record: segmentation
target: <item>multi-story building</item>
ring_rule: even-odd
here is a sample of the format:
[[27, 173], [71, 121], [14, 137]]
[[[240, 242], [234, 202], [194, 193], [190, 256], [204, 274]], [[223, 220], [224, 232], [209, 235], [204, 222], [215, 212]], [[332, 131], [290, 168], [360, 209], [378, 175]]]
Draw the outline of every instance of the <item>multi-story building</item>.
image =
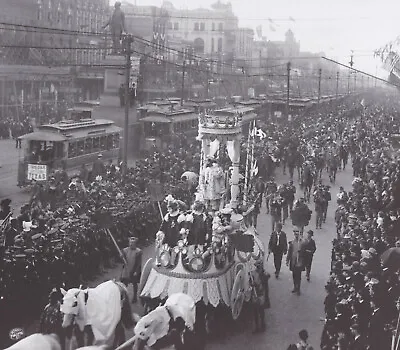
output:
[[235, 56], [234, 54], [236, 63], [241, 66], [247, 67], [251, 67], [251, 62], [253, 54], [254, 34], [253, 29], [247, 28], [238, 28], [236, 34]]
[[105, 23], [109, 13], [108, 0], [27, 0], [17, 1], [0, 0], [4, 15], [0, 17], [4, 24], [1, 33], [2, 51], [0, 75], [2, 82], [0, 88], [4, 115], [11, 102], [14, 106], [23, 104], [38, 105], [47, 100], [56, 103], [67, 98], [72, 102], [73, 98], [79, 96], [84, 99], [96, 98], [103, 85], [102, 81], [104, 73], [98, 70], [91, 70], [86, 67], [98, 63], [105, 51], [104, 37], [101, 32], [101, 26]]
[[210, 9], [201, 8], [195, 9], [177, 9], [169, 2], [164, 2], [164, 8], [168, 11], [170, 18], [168, 25], [169, 33], [169, 41], [177, 43], [181, 42], [183, 47], [189, 45], [193, 46], [195, 55], [200, 55], [204, 57], [216, 57], [225, 55], [227, 60], [232, 55], [235, 44], [235, 36], [238, 25], [238, 19], [234, 14], [230, 3], [224, 4], [219, 1], [212, 5]]

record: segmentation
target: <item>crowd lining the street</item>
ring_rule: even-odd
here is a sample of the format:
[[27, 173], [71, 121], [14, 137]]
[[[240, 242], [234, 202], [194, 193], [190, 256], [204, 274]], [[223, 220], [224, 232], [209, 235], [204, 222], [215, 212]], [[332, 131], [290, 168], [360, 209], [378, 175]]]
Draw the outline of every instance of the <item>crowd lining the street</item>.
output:
[[[327, 294], [325, 303], [326, 321], [321, 341], [321, 349], [355, 349], [354, 344], [363, 341], [363, 348], [377, 349], [377, 342], [389, 341], [397, 315], [395, 305], [400, 295], [399, 269], [394, 266], [383, 266], [379, 258], [383, 252], [399, 243], [396, 234], [398, 228], [400, 208], [400, 164], [389, 151], [388, 136], [397, 116], [397, 109], [386, 109], [390, 101], [382, 100], [364, 107], [357, 96], [348, 98], [308, 112], [288, 125], [272, 124], [265, 130], [267, 138], [256, 145], [255, 155], [259, 162], [259, 169], [265, 180], [270, 180], [278, 159], [281, 164], [287, 164], [287, 151], [294, 143], [305, 155], [335, 142], [347, 141], [355, 178], [352, 190], [338, 197], [338, 207], [335, 217], [338, 229], [332, 252], [332, 271], [326, 288]], [[189, 204], [193, 198], [193, 194], [181, 177], [182, 173], [189, 170], [197, 173], [200, 162], [200, 146], [180, 137], [163, 154], [157, 151], [140, 161], [123, 178], [119, 165], [98, 163], [91, 172], [83, 166], [79, 175], [71, 179], [61, 170], [56, 171], [49, 182], [43, 185], [37, 184], [30, 203], [24, 206], [18, 216], [14, 215], [7, 232], [2, 267], [0, 294], [2, 306], [13, 307], [26, 297], [25, 292], [28, 284], [32, 294], [40, 301], [54, 287], [64, 284], [70, 286], [78, 285], [119, 260], [118, 253], [105, 229], [110, 229], [119, 246], [126, 246], [128, 237], [137, 236], [141, 244], [152, 239], [160, 224], [158, 209], [149, 197], [148, 186], [151, 181], [161, 181], [165, 192]], [[10, 202], [3, 202], [0, 214], [4, 218], [10, 206]], [[252, 190], [258, 191], [255, 183]]]

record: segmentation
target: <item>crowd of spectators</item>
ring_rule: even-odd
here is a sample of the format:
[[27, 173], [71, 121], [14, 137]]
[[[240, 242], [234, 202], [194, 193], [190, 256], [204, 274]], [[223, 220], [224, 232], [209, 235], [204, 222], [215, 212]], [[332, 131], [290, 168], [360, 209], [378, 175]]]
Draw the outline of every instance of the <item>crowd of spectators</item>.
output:
[[378, 104], [372, 103], [367, 106], [363, 115], [344, 131], [344, 136], [353, 140], [354, 148], [352, 154], [353, 170], [354, 178], [351, 189], [343, 189], [337, 200], [338, 207], [336, 211], [337, 237], [333, 242], [332, 257], [332, 269], [326, 288], [327, 293], [325, 304], [326, 321], [321, 341], [321, 349], [390, 349], [393, 332], [396, 328], [396, 322], [399, 314], [400, 280], [400, 251], [393, 247], [400, 247], [399, 221], [400, 207], [400, 163], [390, 146], [390, 135], [396, 127], [396, 121], [399, 117], [399, 106], [388, 100]]
[[67, 102], [63, 101], [59, 101], [55, 107], [54, 102], [42, 102], [40, 108], [37, 103], [29, 103], [22, 107], [13, 107], [5, 108], [3, 118], [0, 118], [0, 139], [7, 139], [11, 138], [16, 139], [21, 136], [32, 131], [34, 126], [36, 125], [53, 123], [59, 121], [62, 117], [66, 115], [68, 106]]
[[[0, 308], [8, 307], [12, 314], [18, 315], [18, 308], [25, 314], [32, 303], [27, 302], [26, 291], [29, 286], [30, 299], [42, 300], [54, 286], [76, 286], [118, 261], [118, 253], [110, 237], [110, 232], [119, 246], [125, 246], [129, 236], [136, 236], [142, 244], [152, 239], [161, 221], [158, 209], [149, 191], [150, 182], [160, 182], [166, 193], [189, 204], [192, 198], [187, 186], [181, 179], [181, 174], [186, 171], [199, 172], [200, 158], [200, 145], [182, 137], [174, 139], [169, 148], [161, 153], [156, 149], [146, 158], [140, 160], [123, 176], [119, 164], [104, 164], [104, 171], [92, 173], [83, 167], [79, 175], [71, 179], [61, 170], [56, 171], [49, 182], [43, 185], [37, 184], [30, 203], [24, 206], [19, 215], [13, 215], [6, 236], [6, 249], [0, 274]], [[367, 110], [360, 103], [360, 97], [351, 97], [322, 106], [294, 119], [290, 124], [274, 123], [265, 128], [266, 138], [255, 147], [255, 157], [259, 162], [259, 170], [273, 175], [275, 164], [284, 158], [284, 150], [290, 142], [302, 147], [318, 147], [331, 138], [354, 140], [349, 144], [356, 145], [352, 160], [356, 179], [346, 202], [340, 204], [338, 238], [334, 241], [332, 259], [332, 273], [327, 287], [328, 295], [326, 303], [327, 318], [321, 345], [328, 349], [333, 343], [354, 341], [355, 336], [349, 331], [352, 324], [372, 345], [374, 340], [366, 335], [374, 321], [374, 310], [381, 307], [380, 317], [386, 317], [379, 330], [384, 334], [394, 323], [393, 306], [399, 294], [399, 271], [381, 267], [379, 255], [395, 244], [400, 199], [397, 193], [400, 166], [389, 151], [388, 134], [393, 125], [393, 118], [398, 116], [371, 103]], [[229, 158], [221, 152], [220, 159], [225, 167], [229, 167]], [[363, 306], [359, 308], [359, 295], [363, 299]], [[240, 167], [243, 173], [245, 156]], [[354, 310], [358, 310], [356, 318], [352, 317]], [[380, 100], [379, 106], [388, 103]]]

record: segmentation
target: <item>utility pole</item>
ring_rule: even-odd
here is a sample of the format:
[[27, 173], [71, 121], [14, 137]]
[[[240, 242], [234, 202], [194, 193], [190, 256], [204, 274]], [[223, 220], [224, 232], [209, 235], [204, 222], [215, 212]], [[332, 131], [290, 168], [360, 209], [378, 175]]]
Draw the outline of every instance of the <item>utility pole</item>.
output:
[[353, 57], [353, 49], [352, 51], [351, 58], [349, 64], [351, 68], [349, 68], [348, 84], [348, 94], [350, 94], [350, 78], [352, 70], [353, 64], [354, 64]]
[[357, 73], [355, 71], [354, 76], [354, 92], [356, 92], [357, 77]]
[[208, 100], [209, 96], [209, 87], [210, 73], [210, 69], [207, 64], [206, 75], [206, 97]]
[[289, 112], [290, 94], [290, 78], [291, 64], [289, 61], [287, 64], [287, 88], [286, 105], [286, 118], [289, 119]]
[[339, 83], [339, 71], [337, 71], [336, 76], [336, 100], [338, 99], [338, 95]]
[[184, 96], [184, 89], [185, 73], [186, 63], [186, 59], [184, 58], [182, 69], [182, 75], [181, 92], [181, 106], [183, 106]]
[[322, 70], [323, 69], [319, 68], [318, 73], [318, 105], [320, 104], [321, 92], [321, 82], [322, 74]]
[[128, 166], [128, 149], [129, 127], [129, 112], [130, 102], [129, 89], [130, 79], [131, 57], [131, 44], [133, 40], [131, 36], [129, 35], [124, 38], [126, 49], [126, 55], [125, 78], [125, 89], [124, 104], [125, 110], [124, 129], [124, 133], [123, 142], [124, 140], [123, 149], [123, 175], [125, 176], [127, 172]]

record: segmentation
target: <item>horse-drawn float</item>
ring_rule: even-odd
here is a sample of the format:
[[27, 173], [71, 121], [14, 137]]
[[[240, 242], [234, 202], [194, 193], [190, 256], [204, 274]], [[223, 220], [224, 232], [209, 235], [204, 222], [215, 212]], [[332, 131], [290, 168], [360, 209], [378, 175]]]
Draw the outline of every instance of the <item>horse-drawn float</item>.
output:
[[[253, 227], [247, 228], [245, 215], [238, 214], [236, 209], [239, 205], [239, 174], [241, 127], [242, 120], [240, 115], [222, 118], [223, 117], [206, 115], [199, 118], [199, 135], [197, 139], [202, 142], [199, 187], [196, 200], [190, 211], [177, 213], [173, 209], [164, 218], [161, 228], [156, 237], [156, 256], [146, 262], [143, 269], [139, 286], [139, 294], [145, 305], [151, 307], [153, 301], [153, 305], [175, 293], [183, 293], [192, 297], [195, 303], [207, 306], [207, 310], [223, 306], [229, 309], [235, 321], [239, 316], [244, 302], [250, 300], [252, 288], [251, 279], [251, 271], [255, 269], [254, 265], [256, 261], [264, 261], [264, 246]], [[223, 142], [226, 146], [227, 153], [232, 163], [230, 179], [227, 181], [230, 192], [225, 191], [222, 183], [224, 176], [217, 162], [213, 157], [219, 148], [220, 150]], [[172, 230], [179, 233], [176, 238], [171, 240]], [[210, 209], [214, 214], [209, 214]]]

